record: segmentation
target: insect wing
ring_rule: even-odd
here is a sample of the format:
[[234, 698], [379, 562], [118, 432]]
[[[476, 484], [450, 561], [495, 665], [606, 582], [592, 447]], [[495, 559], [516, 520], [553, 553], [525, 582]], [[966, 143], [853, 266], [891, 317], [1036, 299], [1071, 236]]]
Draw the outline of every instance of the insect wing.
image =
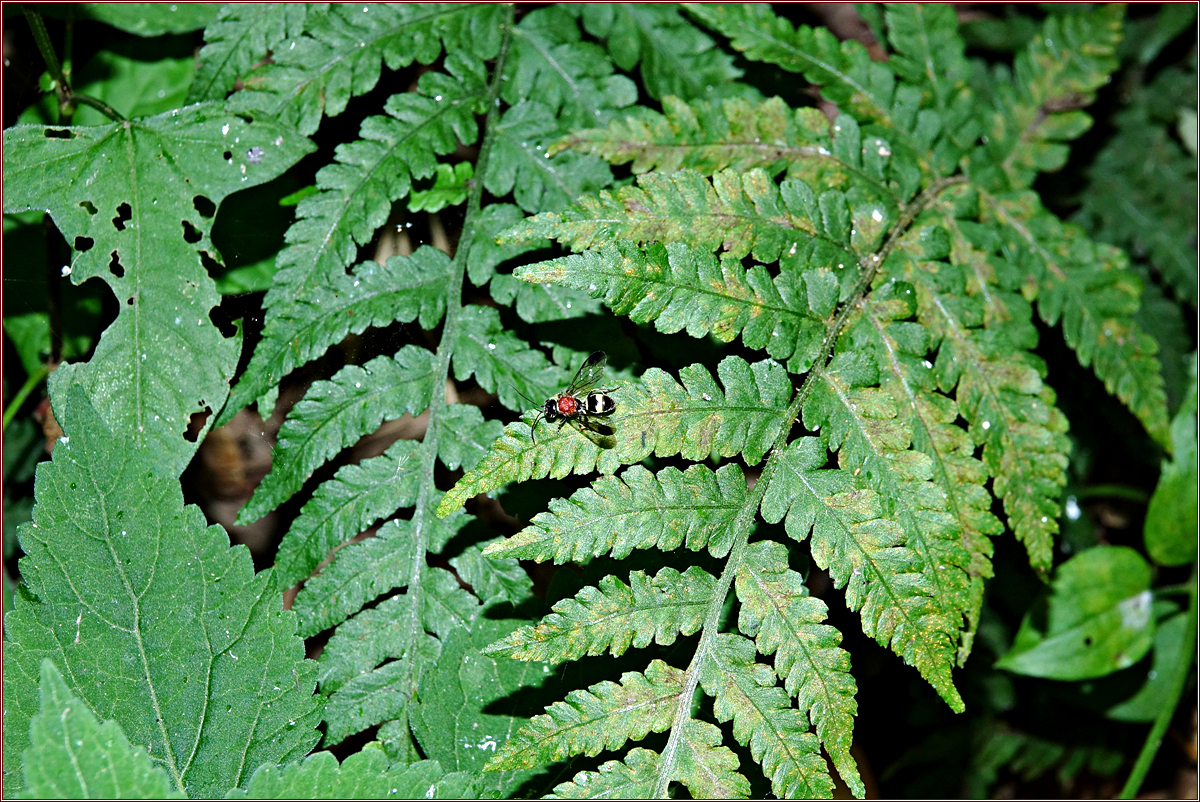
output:
[[580, 367], [564, 394], [575, 395], [582, 394], [597, 384], [603, 375], [607, 360], [605, 352], [601, 351], [596, 351], [589, 355]]

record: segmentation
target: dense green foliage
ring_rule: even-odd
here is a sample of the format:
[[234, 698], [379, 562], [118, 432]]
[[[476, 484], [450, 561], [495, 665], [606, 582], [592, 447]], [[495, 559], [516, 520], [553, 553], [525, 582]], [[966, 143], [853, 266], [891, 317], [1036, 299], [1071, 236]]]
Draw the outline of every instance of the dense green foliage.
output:
[[[949, 4], [861, 6], [875, 49], [760, 5], [269, 4], [74, 6], [61, 23], [28, 14], [49, 94], [4, 132], [5, 281], [27, 281], [3, 322], [21, 369], [5, 370], [5, 558], [19, 576], [4, 623], [4, 782], [6, 795], [473, 797], [830, 797], [838, 784], [862, 798], [886, 761], [888, 778], [927, 760], [941, 785], [898, 785], [896, 793], [980, 794], [1038, 750], [1061, 775], [1131, 773], [1135, 791], [1193, 673], [1196, 501], [1195, 238], [1195, 52], [1174, 54], [1196, 20], [1175, 6], [1128, 20], [1123, 6], [1055, 8], [961, 27]], [[270, 470], [238, 513], [238, 525], [281, 515], [288, 528], [263, 571], [190, 503], [179, 480], [206, 436], [251, 407], [267, 417], [282, 415]], [[1003, 721], [1021, 680], [1124, 680], [1099, 710], [1135, 743], [1155, 723], [1139, 764], [1109, 746]], [[1112, 491], [1139, 500], [1145, 538], [1101, 538], [1080, 522], [1079, 498], [1093, 480], [1096, 397], [1157, 484]], [[599, 426], [537, 416], [596, 347], [609, 353], [603, 387], [617, 407]], [[892, 733], [880, 751], [861, 723], [909, 705], [964, 738], [944, 751]], [[103, 24], [135, 36], [100, 51], [94, 73], [57, 62], [58, 32]], [[29, 482], [42, 443], [23, 400], [44, 381], [62, 435]], [[420, 425], [368, 455], [346, 456], [364, 437], [401, 418]], [[897, 691], [885, 703], [859, 686], [880, 672]], [[536, 563], [572, 564], [546, 582]], [[1065, 191], [1054, 176], [1085, 176]]]

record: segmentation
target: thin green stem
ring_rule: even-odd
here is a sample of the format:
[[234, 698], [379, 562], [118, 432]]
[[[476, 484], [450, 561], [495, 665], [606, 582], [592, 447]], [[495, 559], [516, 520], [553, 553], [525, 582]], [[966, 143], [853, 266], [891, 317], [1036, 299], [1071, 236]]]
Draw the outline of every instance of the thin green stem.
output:
[[1119, 797], [1123, 799], [1130, 799], [1136, 796], [1151, 766], [1178, 705], [1190, 671], [1195, 652], [1197, 614], [1196, 571], [1194, 570], [1189, 584], [1191, 589], [1184, 633], [1185, 641], [1179, 655], [1180, 664], [1175, 672], [1169, 696], [1161, 706], [1132, 771]]
[[3, 412], [2, 423], [0, 430], [6, 430], [11, 421], [31, 392], [43, 382], [49, 373], [48, 365], [42, 365], [39, 369], [29, 376]]
[[115, 122], [124, 122], [126, 118], [110, 106], [102, 101], [87, 95], [79, 93], [71, 93], [72, 102], [89, 106], [104, 114]]
[[[731, 526], [734, 533], [733, 545], [709, 605], [697, 647], [686, 673], [667, 742], [661, 754], [652, 798], [666, 798], [672, 777], [672, 767], [683, 736], [683, 726], [691, 716], [692, 701], [699, 681], [700, 668], [708, 658], [719, 633], [721, 612], [745, 553], [759, 507], [778, 464], [777, 453], [787, 445], [791, 426], [783, 426], [769, 450], [766, 464], [753, 489]], [[785, 420], [794, 421], [800, 416], [805, 401], [832, 354], [836, 342], [849, 317], [865, 297], [880, 266], [918, 214], [949, 186], [966, 182], [963, 175], [938, 180], [904, 208], [885, 243], [878, 252], [864, 256], [860, 263], [861, 274], [851, 295], [827, 329], [819, 354], [788, 408]]]
[[[115, 122], [122, 122], [126, 119], [109, 105], [98, 99], [73, 91], [68, 77], [54, 49], [41, 15], [27, 6], [23, 6], [24, 13], [29, 23], [36, 43], [53, 81], [59, 109], [59, 124], [70, 126], [76, 105], [81, 104], [94, 108]], [[73, 28], [69, 17], [67, 30], [65, 58], [69, 61], [71, 44], [73, 39]]]

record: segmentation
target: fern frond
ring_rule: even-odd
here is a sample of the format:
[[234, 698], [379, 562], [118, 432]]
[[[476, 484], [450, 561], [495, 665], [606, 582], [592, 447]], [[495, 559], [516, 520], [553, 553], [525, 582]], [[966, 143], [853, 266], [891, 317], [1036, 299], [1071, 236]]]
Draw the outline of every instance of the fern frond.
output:
[[679, 696], [684, 687], [684, 673], [659, 660], [652, 660], [644, 673], [627, 672], [622, 675], [620, 683], [606, 681], [569, 693], [565, 700], [551, 705], [544, 714], [535, 717], [498, 750], [485, 770], [496, 771], [517, 768], [529, 768], [560, 760], [572, 754], [596, 755], [605, 750], [617, 749], [629, 740], [640, 740], [650, 732], [663, 732], [671, 726]]
[[554, 605], [553, 612], [535, 626], [522, 628], [484, 649], [484, 654], [501, 654], [515, 659], [556, 663], [611, 651], [614, 656], [623, 654], [629, 647], [643, 648], [653, 642], [670, 646], [678, 635], [691, 635], [701, 627], [715, 589], [716, 578], [693, 565], [682, 574], [672, 568], [664, 568], [650, 580], [642, 571], [631, 572], [629, 586], [610, 574], [599, 581], [597, 587], [586, 587], [571, 599], [565, 599]]
[[[335, 162], [317, 172], [318, 193], [302, 200], [296, 209], [297, 219], [285, 236], [286, 245], [276, 258], [277, 274], [265, 300], [264, 346], [256, 349], [247, 370], [233, 390], [218, 425], [263, 394], [284, 375], [328, 348], [330, 337], [353, 327], [362, 332], [370, 323], [331, 313], [322, 295], [346, 296], [345, 303], [370, 299], [369, 288], [345, 279], [344, 268], [355, 260], [358, 246], [368, 242], [390, 213], [392, 202], [410, 193], [413, 178], [433, 175], [439, 155], [452, 153], [460, 139], [471, 144], [478, 134], [474, 115], [481, 110], [487, 87], [480, 66], [447, 58], [449, 74], [426, 72], [418, 83], [419, 92], [394, 95], [385, 106], [388, 116], [367, 117], [360, 130], [362, 139], [336, 148]], [[404, 271], [396, 278], [398, 287], [418, 291], [420, 268], [438, 268], [437, 257], [413, 255], [415, 271]], [[371, 309], [370, 315], [378, 320], [383, 310]], [[448, 271], [449, 260], [442, 257], [440, 267]], [[445, 288], [430, 284], [427, 291]]]
[[695, 552], [707, 547], [712, 556], [723, 558], [730, 548], [729, 528], [744, 503], [747, 491], [745, 477], [736, 465], [726, 465], [716, 471], [696, 464], [682, 472], [670, 466], [655, 474], [635, 464], [618, 477], [599, 477], [592, 486], [575, 492], [569, 500], [551, 500], [549, 512], [536, 514], [527, 527], [513, 536], [487, 546], [486, 553], [536, 561], [553, 560], [555, 564], [583, 561], [610, 552], [614, 559], [623, 559], [637, 548], [657, 548], [670, 552], [682, 545]]
[[1031, 307], [1019, 296], [985, 284], [974, 297], [966, 293], [967, 280], [961, 268], [945, 263], [900, 262], [895, 276], [916, 286], [918, 319], [931, 336], [931, 347], [937, 350], [933, 371], [940, 391], [954, 392], [960, 414], [968, 421], [973, 441], [984, 446], [982, 458], [993, 480], [993, 493], [1004, 501], [1006, 515], [1016, 537], [1024, 543], [1035, 571], [1047, 572], [1051, 565], [1053, 536], [1058, 530], [1058, 498], [1065, 483], [1068, 449], [1065, 417], [1054, 405], [1054, 391], [1042, 383], [1043, 362], [1026, 349], [1036, 344], [1036, 334], [1029, 322]]
[[753, 91], [748, 87], [731, 83], [742, 75], [729, 55], [714, 47], [708, 36], [682, 18], [677, 5], [668, 3], [655, 4], [590, 3], [563, 6], [570, 12], [581, 16], [585, 30], [594, 37], [605, 41], [609, 54], [618, 67], [628, 72], [640, 64], [640, 75], [647, 92], [652, 98], [661, 99], [671, 94], [688, 99], [712, 94]]
[[307, 16], [304, 35], [278, 44], [272, 52], [272, 62], [244, 76], [247, 89], [234, 95], [232, 108], [268, 115], [309, 134], [317, 130], [322, 116], [336, 116], [344, 110], [350, 98], [370, 91], [379, 79], [382, 62], [395, 71], [415, 61], [431, 65], [441, 54], [444, 43], [448, 63], [454, 58], [479, 64], [498, 53], [505, 10], [491, 4], [397, 4], [333, 4], [324, 12]]
[[885, 514], [885, 498], [845, 469], [822, 469], [827, 457], [823, 439], [802, 438], [777, 455], [776, 476], [764, 495], [761, 514], [770, 524], [784, 520], [788, 534], [801, 541], [812, 532], [811, 554], [818, 566], [829, 569], [835, 587], [845, 587], [847, 608], [860, 611], [864, 633], [889, 646], [926, 678], [954, 710], [964, 709], [949, 673], [953, 663], [954, 627], [930, 595], [931, 589], [921, 570], [923, 559], [904, 545], [904, 529]]
[[339, 626], [320, 654], [318, 679], [322, 692], [327, 695], [339, 689], [347, 682], [392, 658], [400, 658], [411, 650], [429, 652], [436, 658], [439, 647], [436, 640], [426, 633], [420, 633], [416, 639], [424, 643], [413, 650], [414, 632], [406, 623], [411, 617], [415, 596], [398, 594], [382, 601], [374, 607], [360, 612]]
[[[741, 633], [754, 639], [758, 651], [765, 655], [775, 655], [775, 673], [784, 680], [786, 693], [798, 699], [800, 710], [806, 712], [815, 726], [821, 744], [829, 754], [839, 773], [857, 797], [861, 797], [865, 792], [850, 750], [857, 704], [854, 698], [857, 688], [850, 670], [850, 656], [839, 647], [841, 632], [824, 623], [828, 607], [820, 600], [809, 596], [800, 575], [788, 569], [786, 548], [772, 541], [759, 541], [749, 545], [735, 579], [737, 596], [741, 606], [737, 627]], [[812, 781], [822, 787], [827, 779], [816, 778]]]
[[898, 138], [912, 146], [911, 134], [916, 124], [921, 91], [915, 87], [897, 84], [894, 73], [885, 65], [872, 62], [864, 46], [854, 41], [840, 42], [829, 30], [802, 25], [795, 29], [787, 19], [776, 16], [767, 4], [720, 4], [685, 3], [691, 14], [730, 38], [732, 47], [749, 59], [777, 65], [788, 71], [802, 74], [809, 83], [820, 86], [823, 96], [860, 121], [869, 120], [896, 131]]
[[1092, 101], [1095, 91], [1106, 84], [1119, 62], [1115, 52], [1122, 38], [1123, 8], [1115, 3], [1089, 12], [1048, 16], [1042, 27], [1016, 59], [1012, 75], [997, 67], [990, 82], [995, 91], [994, 110], [986, 114], [983, 125], [988, 138], [978, 154], [972, 155], [968, 169], [974, 181], [991, 189], [1027, 188], [1039, 172], [1057, 169], [1065, 163], [1069, 149], [1065, 142], [1078, 137], [1091, 126], [1091, 117], [1079, 109]]
[[552, 153], [568, 148], [600, 156], [614, 165], [631, 162], [635, 175], [655, 170], [665, 175], [685, 168], [710, 176], [729, 169], [739, 173], [758, 167], [773, 176], [785, 170], [813, 186], [838, 188], [850, 182], [881, 198], [897, 202], [912, 195], [920, 178], [919, 169], [902, 159], [893, 161], [890, 143], [876, 135], [864, 139], [854, 119], [845, 114], [834, 127], [817, 109], [805, 108], [792, 111], [777, 97], [756, 104], [744, 99], [727, 99], [719, 105], [709, 100], [687, 104], [672, 96], [663, 100], [663, 114], [649, 110], [612, 121], [607, 127], [574, 132], [553, 144]]
[[462, 581], [469, 585], [472, 591], [486, 606], [497, 601], [507, 602], [515, 607], [532, 598], [532, 579], [516, 559], [493, 556], [485, 553], [481, 544], [473, 544], [448, 562]]
[[1048, 325], [1062, 324], [1064, 340], [1075, 351], [1082, 367], [1091, 366], [1108, 391], [1127, 405], [1155, 439], [1166, 448], [1171, 448], [1165, 390], [1155, 342], [1134, 320], [1142, 289], [1140, 278], [1129, 269], [1126, 254], [1107, 245], [1092, 243], [1074, 226], [1061, 224], [1058, 218], [1041, 209], [1037, 199], [1025, 193], [1013, 198], [984, 195], [989, 210], [1002, 226], [1003, 253], [1016, 262], [1027, 278], [1023, 290], [1031, 300], [1036, 299], [1039, 314]]
[[610, 184], [613, 178], [610, 167], [599, 158], [587, 154], [566, 152], [551, 158], [548, 149], [552, 143], [568, 132], [548, 106], [531, 98], [513, 106], [505, 111], [494, 131], [495, 158], [490, 159], [481, 179], [487, 191], [500, 198], [511, 193], [519, 206], [529, 212], [561, 209], [583, 193], [595, 191]]
[[363, 531], [372, 523], [414, 503], [423, 477], [418, 474], [418, 442], [400, 439], [382, 455], [340, 468], [332, 478], [322, 483], [303, 507], [279, 545], [274, 570], [282, 587], [290, 587], [306, 577], [323, 561], [336, 546]]
[[313, 382], [302, 400], [293, 407], [279, 432], [271, 469], [239, 513], [238, 521], [243, 525], [258, 519], [295, 494], [318, 467], [335, 454], [358, 441], [362, 436], [376, 430], [384, 419], [396, 419], [406, 413], [415, 415], [428, 406], [432, 392], [433, 354], [425, 349], [406, 345], [392, 357], [378, 356], [362, 366], [348, 365], [337, 372], [330, 381]]
[[[366, 610], [350, 621], [365, 617], [361, 626], [351, 630], [370, 634], [357, 642], [345, 641], [346, 647], [340, 654], [344, 663], [360, 666], [360, 672], [328, 694], [324, 714], [327, 727], [323, 743], [332, 746], [350, 735], [377, 724], [402, 717], [418, 686], [422, 673], [437, 660], [440, 652], [440, 638], [448, 636], [456, 629], [468, 629], [481, 612], [478, 600], [462, 589], [454, 575], [442, 569], [426, 568], [422, 571], [420, 588], [408, 587], [413, 603], [397, 603], [392, 613], [403, 613], [398, 617], [371, 615]], [[403, 644], [403, 650], [397, 653], [389, 651], [381, 659], [396, 658], [372, 670], [361, 670], [362, 665], [370, 666], [382, 650], [364, 643], [375, 638], [378, 632], [390, 649]], [[370, 657], [349, 653], [364, 649]]]
[[462, 382], [473, 375], [481, 387], [488, 391], [497, 393], [502, 404], [511, 409], [520, 410], [527, 402], [521, 397], [539, 399], [552, 395], [566, 380], [566, 372], [548, 361], [542, 353], [504, 328], [498, 313], [494, 308], [472, 305], [459, 310], [454, 331], [453, 367], [455, 379]]
[[854, 263], [851, 254], [872, 253], [895, 214], [887, 203], [867, 200], [851, 208], [846, 194], [828, 189], [818, 196], [805, 182], [791, 178], [776, 186], [765, 171], [755, 168], [743, 174], [727, 170], [714, 176], [711, 183], [690, 169], [665, 176], [655, 173], [640, 177], [638, 186], [585, 198], [563, 212], [537, 215], [502, 235], [502, 242], [547, 238], [568, 242], [574, 250], [583, 250], [614, 239], [671, 243], [685, 241], [707, 252], [721, 246], [737, 259], [749, 254], [765, 264], [779, 259], [794, 268]]
[[527, 323], [541, 323], [595, 315], [601, 311], [601, 304], [587, 294], [564, 286], [548, 285], [533, 285], [516, 279], [510, 274], [493, 275], [489, 285], [489, 291], [493, 299], [502, 305], [515, 308], [518, 316]]
[[928, 92], [933, 106], [944, 112], [953, 100], [965, 87], [971, 72], [970, 64], [966, 61], [964, 42], [958, 34], [958, 24], [953, 7], [940, 3], [888, 3], [885, 14], [888, 41], [895, 50], [886, 63], [901, 79]]
[[205, 44], [198, 54], [196, 72], [188, 91], [187, 103], [224, 99], [227, 93], [233, 89], [238, 78], [247, 74], [253, 66], [277, 48], [280, 42], [301, 37], [307, 18], [307, 4], [280, 2], [276, 3], [230, 3], [222, 6], [217, 19], [206, 26], [204, 33]]
[[453, 436], [439, 437], [437, 441], [438, 459], [450, 469], [455, 471], [460, 467], [469, 472], [486, 453], [489, 445], [503, 433], [503, 424], [496, 420], [484, 420], [480, 408], [470, 404], [449, 404], [439, 420], [439, 425], [447, 433], [453, 433]]
[[601, 764], [595, 772], [587, 771], [577, 773], [571, 781], [557, 785], [547, 799], [582, 799], [593, 798], [616, 799], [633, 799], [650, 798], [653, 793], [660, 756], [655, 752], [642, 748], [632, 748], [623, 761], [612, 760]]
[[966, 569], [969, 575], [965, 614], [967, 621], [957, 662], [962, 665], [970, 652], [983, 595], [983, 580], [992, 576], [990, 536], [1003, 532], [1003, 525], [990, 511], [992, 499], [985, 486], [989, 475], [984, 464], [974, 457], [974, 445], [966, 431], [954, 424], [959, 415], [955, 400], [936, 392], [933, 364], [924, 358], [930, 347], [928, 332], [918, 324], [902, 321], [916, 311], [914, 287], [904, 282], [894, 282], [873, 293], [870, 303], [864, 305], [862, 323], [855, 330], [860, 342], [873, 350], [880, 373], [880, 385], [898, 403], [898, 419], [904, 421], [911, 436], [912, 447], [931, 458], [932, 480], [946, 497], [946, 509], [961, 532], [961, 545], [971, 556]]
[[447, 515], [475, 494], [489, 492], [508, 482], [594, 471], [610, 474], [622, 465], [635, 464], [651, 454], [659, 456], [681, 455], [688, 460], [707, 459], [710, 455], [729, 456], [740, 453], [749, 464], [759, 463], [782, 428], [791, 424], [786, 411], [792, 388], [783, 368], [771, 359], [751, 365], [736, 357], [727, 357], [717, 366], [724, 392], [704, 367], [695, 364], [679, 371], [683, 386], [659, 369], [646, 370], [639, 385], [622, 387], [611, 394], [618, 404], [616, 413], [605, 421], [614, 433], [597, 443], [572, 425], [555, 430], [544, 424], [535, 445], [525, 423], [508, 424], [504, 435], [493, 444], [488, 454], [449, 491], [438, 507], [438, 515]]
[[[685, 785], [693, 799], [714, 799], [747, 798], [750, 793], [750, 783], [738, 772], [739, 762], [737, 755], [727, 747], [721, 745], [722, 735], [720, 730], [711, 723], [688, 718], [681, 726], [682, 736], [673, 757], [671, 775], [666, 779], [678, 781]], [[660, 770], [659, 786], [663, 784]]]
[[523, 16], [515, 29], [513, 43], [507, 58], [502, 98], [512, 106], [532, 98], [547, 107], [564, 128], [603, 124], [618, 110], [637, 101], [637, 87], [628, 77], [614, 73], [612, 63], [597, 44], [583, 41], [579, 25], [565, 7], [549, 6], [532, 10]]
[[[652, 322], [660, 332], [673, 333], [683, 330], [695, 338], [711, 334], [723, 341], [731, 341], [740, 334], [747, 347], [764, 349], [773, 357], [789, 360], [789, 369], [800, 373], [811, 367], [825, 332], [820, 320], [832, 311], [839, 293], [839, 273], [848, 276], [852, 270], [819, 269], [807, 275], [789, 269], [774, 277], [762, 265], [746, 269], [733, 257], [716, 258], [710, 251], [678, 242], [641, 248], [630, 244], [621, 244], [519, 268], [515, 275], [525, 281], [567, 285], [601, 298], [613, 311], [639, 323]], [[851, 268], [856, 264], [846, 253], [840, 265]]]
[[751, 753], [772, 783], [772, 792], [780, 799], [829, 798], [832, 794], [833, 786], [816, 737], [809, 732], [809, 724], [804, 712], [792, 707], [787, 694], [776, 685], [776, 675], [770, 668], [755, 662], [755, 647], [752, 641], [726, 632], [718, 636], [700, 671], [700, 683], [706, 693], [714, 698], [714, 714], [719, 722], [733, 720], [733, 735], [738, 742], [749, 746]]

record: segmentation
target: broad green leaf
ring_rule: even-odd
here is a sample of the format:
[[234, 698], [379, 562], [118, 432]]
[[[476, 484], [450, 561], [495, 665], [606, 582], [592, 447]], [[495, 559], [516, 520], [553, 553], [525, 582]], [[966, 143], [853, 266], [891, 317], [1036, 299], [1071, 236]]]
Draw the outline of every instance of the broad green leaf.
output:
[[726, 555], [730, 546], [730, 529], [747, 496], [745, 477], [736, 465], [727, 465], [714, 472], [704, 466], [694, 465], [682, 472], [670, 466], [655, 474], [636, 464], [617, 477], [599, 477], [590, 488], [579, 489], [570, 499], [552, 499], [547, 513], [539, 513], [523, 531], [488, 546], [484, 553], [537, 561], [578, 562], [610, 552], [614, 559], [625, 559], [634, 549], [655, 547], [670, 552], [683, 545], [694, 552], [706, 548], [715, 558]]
[[306, 754], [316, 741], [319, 703], [312, 695], [317, 665], [304, 660], [303, 642], [295, 634], [295, 614], [281, 610], [280, 591], [270, 570], [256, 575], [245, 547], [229, 548], [227, 534], [218, 526], [206, 526], [199, 508], [184, 505], [178, 482], [153, 467], [125, 435], [114, 435], [78, 388], [66, 399], [56, 396], [56, 411], [66, 433], [56, 444], [52, 461], [38, 469], [34, 522], [21, 528], [21, 575], [28, 589], [5, 620], [8, 639], [4, 653], [5, 784], [10, 791], [20, 790], [19, 756], [28, 743], [28, 721], [36, 712], [36, 680], [42, 659], [51, 658], [98, 719], [114, 719], [132, 743], [145, 745], [153, 762], [167, 771], [173, 789], [198, 797], [216, 797], [245, 782], [253, 768], [265, 762], [286, 762]]
[[238, 521], [243, 525], [256, 520], [296, 493], [317, 468], [333, 455], [357, 442], [361, 437], [376, 430], [385, 419], [395, 419], [406, 413], [416, 416], [429, 405], [433, 387], [433, 353], [422, 348], [409, 345], [402, 348], [392, 357], [378, 356], [362, 366], [348, 365], [337, 372], [330, 381], [314, 381], [301, 401], [290, 410], [273, 449], [272, 468], [239, 513]]
[[1172, 462], [1164, 461], [1159, 482], [1150, 501], [1143, 527], [1146, 551], [1155, 562], [1164, 565], [1183, 565], [1196, 560], [1197, 483], [1196, 384], [1196, 358], [1194, 352], [1191, 357], [1190, 384], [1187, 396], [1171, 423], [1171, 437], [1174, 447]]
[[[63, 389], [76, 382], [85, 388], [109, 426], [128, 433], [153, 456], [162, 470], [179, 475], [197, 446], [182, 437], [192, 413], [221, 408], [237, 361], [239, 341], [223, 337], [208, 315], [219, 299], [201, 260], [201, 251], [213, 249], [208, 234], [212, 221], [199, 210], [215, 208], [228, 193], [272, 179], [313, 148], [306, 139], [269, 120], [246, 121], [224, 113], [219, 104], [201, 104], [148, 119], [88, 128], [15, 127], [5, 130], [5, 210], [46, 209], [77, 252], [65, 270], [77, 284], [95, 276], [105, 280], [121, 304], [116, 322], [105, 331], [90, 362], [66, 365], [54, 373], [51, 385]], [[179, 164], [189, 165], [186, 180], [176, 171]], [[252, 162], [250, 152], [263, 154]]]
[[40, 668], [40, 711], [30, 722], [29, 746], [22, 756], [26, 794], [32, 798], [185, 798], [184, 794], [173, 789], [166, 771], [152, 762], [143, 747], [131, 745], [116, 721], [98, 722], [84, 701], [73, 694], [50, 659], [43, 659]]
[[605, 438], [592, 432], [595, 440], [572, 425], [553, 429], [543, 424], [535, 444], [525, 423], [510, 424], [475, 468], [466, 474], [442, 500], [437, 513], [445, 516], [462, 505], [470, 496], [496, 489], [505, 483], [549, 476], [556, 477], [596, 470], [609, 475], [622, 465], [640, 462], [652, 453], [661, 456], [679, 454], [692, 461], [741, 453], [749, 465], [760, 462], [783, 426], [792, 423], [784, 418], [793, 389], [782, 367], [770, 359], [751, 365], [736, 357], [727, 357], [717, 368], [724, 392], [705, 368], [696, 364], [681, 370], [682, 386], [661, 370], [649, 369], [638, 385], [619, 388], [611, 392], [618, 409], [604, 421], [614, 432]]
[[1134, 695], [1106, 711], [1105, 716], [1119, 721], [1150, 722], [1158, 716], [1163, 706], [1174, 702], [1173, 689], [1180, 680], [1180, 674], [1190, 672], [1194, 659], [1185, 653], [1189, 644], [1195, 644], [1195, 635], [1188, 636], [1188, 614], [1181, 612], [1161, 621], [1157, 626], [1154, 638], [1154, 651], [1153, 660], [1145, 682]]
[[475, 798], [474, 787], [470, 778], [462, 773], [446, 773], [436, 760], [426, 760], [408, 764], [390, 764], [388, 757], [376, 742], [371, 742], [359, 751], [350, 754], [340, 765], [333, 754], [327, 751], [316, 752], [303, 760], [283, 767], [268, 764], [258, 767], [245, 789], [236, 789], [225, 796], [230, 799], [308, 799], [319, 798], [342, 799], [438, 799]]
[[1012, 648], [997, 661], [996, 666], [1019, 674], [1062, 680], [1081, 680], [1103, 676], [1134, 664], [1145, 654], [1154, 640], [1155, 624], [1151, 611], [1150, 567], [1138, 553], [1127, 547], [1099, 546], [1077, 555], [1059, 567], [1044, 612], [1036, 607], [1026, 614]]
[[606, 576], [594, 587], [586, 587], [573, 598], [561, 600], [539, 624], [518, 629], [485, 649], [485, 654], [497, 654], [523, 661], [541, 660], [552, 664], [610, 651], [616, 657], [631, 647], [642, 649], [653, 642], [665, 646], [673, 645], [678, 635], [691, 635], [701, 628], [716, 589], [716, 579], [694, 565], [683, 574], [672, 568], [664, 568], [651, 578], [641, 571], [631, 572], [628, 586], [615, 576]]
[[80, 3], [79, 13], [83, 17], [98, 20], [124, 31], [146, 37], [152, 37], [167, 33], [187, 33], [202, 28], [215, 18], [222, 7], [222, 3], [187, 3], [169, 4], [152, 2], [144, 3], [121, 3], [99, 2], [95, 3]]

